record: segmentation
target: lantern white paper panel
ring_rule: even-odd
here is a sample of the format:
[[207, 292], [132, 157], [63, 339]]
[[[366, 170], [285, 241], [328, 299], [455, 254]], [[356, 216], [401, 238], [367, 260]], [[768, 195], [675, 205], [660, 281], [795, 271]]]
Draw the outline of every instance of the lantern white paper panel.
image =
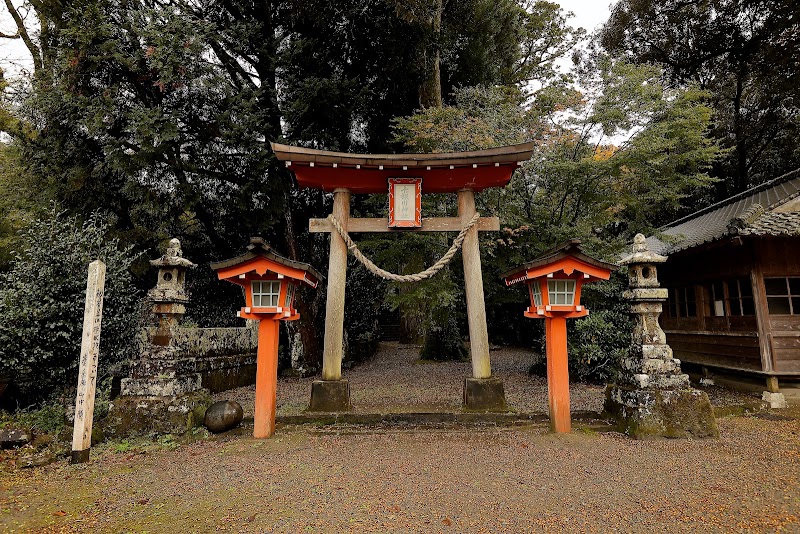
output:
[[253, 301], [253, 307], [277, 307], [278, 303], [280, 288], [280, 281], [252, 281]]
[[561, 306], [572, 306], [574, 303], [575, 290], [576, 284], [575, 280], [548, 280], [548, 287], [549, 301], [550, 305]]

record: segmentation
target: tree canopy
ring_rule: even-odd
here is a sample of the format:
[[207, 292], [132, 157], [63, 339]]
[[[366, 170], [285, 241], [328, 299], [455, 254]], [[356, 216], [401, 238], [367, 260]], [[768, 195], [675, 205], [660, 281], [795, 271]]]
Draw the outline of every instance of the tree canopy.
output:
[[706, 91], [714, 111], [714, 135], [724, 147], [730, 148], [729, 156], [720, 161], [714, 174], [725, 179], [720, 182], [722, 196], [726, 196], [800, 166], [800, 155], [795, 141], [800, 123], [800, 11], [793, 1], [739, 0], [714, 0], [702, 2], [635, 0], [621, 0], [614, 5], [611, 16], [600, 34], [600, 41], [607, 50], [638, 63], [658, 63], [663, 65], [667, 79], [681, 85], [693, 84]]
[[[14, 90], [1, 83], [0, 128], [8, 140], [0, 155], [14, 172], [0, 174], [0, 180], [19, 190], [0, 204], [0, 245], [10, 261], [14, 232], [28, 225], [37, 202], [52, 199], [77, 218], [100, 209], [109, 215], [108, 235], [153, 257], [160, 241], [180, 237], [186, 256], [199, 263], [230, 257], [253, 235], [260, 235], [293, 258], [324, 266], [328, 241], [307, 231], [307, 220], [330, 213], [330, 195], [294, 188], [290, 172], [273, 157], [270, 140], [331, 150], [371, 152], [468, 150], [534, 140], [536, 152], [507, 189], [479, 195], [479, 211], [500, 215], [505, 229], [484, 243], [489, 277], [566, 237], [582, 237], [607, 254], [633, 233], [654, 228], [676, 214], [688, 197], [710, 185], [709, 170], [714, 164], [718, 175], [732, 159], [717, 159], [729, 124], [764, 123], [763, 133], [742, 132], [750, 177], [765, 171], [766, 152], [781, 149], [783, 165], [792, 160], [769, 118], [742, 104], [726, 124], [722, 97], [724, 53], [696, 67], [680, 67], [672, 57], [656, 58], [637, 43], [659, 28], [648, 18], [675, 3], [620, 2], [602, 38], [609, 53], [577, 53], [575, 74], [563, 75], [554, 62], [572, 53], [585, 34], [556, 3], [539, 0], [294, 0], [253, 3], [242, 0], [83, 0], [69, 3], [25, 0], [20, 7], [5, 3], [18, 27], [17, 37], [25, 42], [33, 57], [34, 73]], [[457, 335], [464, 325], [456, 264], [442, 279], [407, 290], [368, 281], [366, 274], [351, 264], [349, 282], [362, 285], [370, 305], [346, 304], [352, 344], [372, 342], [381, 306], [416, 299], [424, 324]], [[788, 100], [794, 65], [753, 44], [758, 51], [744, 57], [743, 94], [765, 96], [759, 80], [783, 80], [773, 86], [784, 95], [775, 109], [783, 122], [796, 120]], [[384, 244], [366, 242], [365, 247], [397, 270], [415, 270], [437, 257], [447, 237], [414, 235]], [[305, 364], [313, 368], [319, 362], [323, 290], [300, 300], [302, 320], [290, 328], [302, 338]], [[238, 298], [207, 279], [198, 280], [194, 293], [220, 304]], [[353, 211], [365, 216], [385, 215], [385, 198], [354, 198]], [[454, 198], [430, 197], [425, 208], [430, 214], [453, 215]], [[140, 286], [148, 286], [145, 263], [132, 264]], [[486, 293], [497, 302], [510, 298], [496, 287]], [[784, 67], [761, 79], [773, 59]], [[776, 43], [794, 36], [776, 31], [768, 37]], [[709, 126], [715, 128], [716, 142], [707, 137]], [[738, 137], [730, 153], [741, 154]], [[202, 310], [226, 308], [199, 304]]]

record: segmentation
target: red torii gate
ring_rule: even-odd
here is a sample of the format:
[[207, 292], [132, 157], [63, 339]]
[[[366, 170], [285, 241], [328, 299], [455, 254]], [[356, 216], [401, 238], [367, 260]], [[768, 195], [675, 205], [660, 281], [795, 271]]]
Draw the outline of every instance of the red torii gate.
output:
[[[466, 152], [427, 154], [352, 154], [311, 149], [271, 143], [274, 153], [294, 174], [300, 187], [320, 189], [334, 194], [333, 216], [346, 233], [412, 231], [435, 232], [458, 232], [467, 227], [476, 215], [474, 193], [492, 187], [504, 187], [510, 181], [513, 171], [532, 156], [533, 143]], [[465, 233], [462, 249], [473, 376], [465, 380], [464, 403], [468, 408], [488, 410], [505, 409], [505, 402], [502, 380], [492, 377], [491, 371], [478, 235], [478, 231], [499, 231], [498, 217], [481, 217]], [[349, 384], [341, 376], [347, 249], [346, 243], [329, 219], [310, 219], [309, 232], [331, 232], [322, 379], [312, 385], [311, 411], [342, 411], [350, 408]], [[350, 194], [395, 194], [396, 183], [416, 187], [416, 208], [408, 219], [398, 224], [393, 212], [389, 220], [382, 218], [350, 218]], [[419, 196], [424, 193], [458, 193], [458, 217], [425, 218], [421, 216]], [[412, 194], [406, 189], [403, 194]]]

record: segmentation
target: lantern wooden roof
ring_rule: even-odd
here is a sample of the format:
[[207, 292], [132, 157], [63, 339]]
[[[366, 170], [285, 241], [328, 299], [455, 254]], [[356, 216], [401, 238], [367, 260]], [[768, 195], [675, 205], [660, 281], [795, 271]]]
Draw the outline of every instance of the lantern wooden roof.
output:
[[510, 181], [513, 171], [532, 156], [533, 142], [516, 145], [468, 152], [413, 154], [354, 154], [319, 150], [271, 143], [275, 155], [293, 171], [300, 186], [331, 191], [343, 187], [354, 193], [387, 193], [388, 178], [422, 177], [422, 193], [439, 193], [454, 192], [464, 189], [479, 191], [491, 187], [504, 187]]
[[617, 269], [616, 265], [602, 261], [587, 255], [581, 249], [581, 241], [577, 239], [572, 239], [547, 251], [540, 256], [528, 262], [501, 275], [507, 286], [533, 279], [538, 278], [561, 271], [568, 276], [577, 271], [589, 276], [587, 281], [608, 280], [611, 272]]
[[232, 278], [250, 272], [255, 271], [262, 276], [268, 269], [288, 277], [299, 280], [315, 288], [324, 277], [310, 265], [305, 263], [288, 259], [274, 252], [272, 248], [261, 237], [252, 237], [244, 254], [231, 259], [213, 263], [209, 266], [218, 274], [219, 279]]

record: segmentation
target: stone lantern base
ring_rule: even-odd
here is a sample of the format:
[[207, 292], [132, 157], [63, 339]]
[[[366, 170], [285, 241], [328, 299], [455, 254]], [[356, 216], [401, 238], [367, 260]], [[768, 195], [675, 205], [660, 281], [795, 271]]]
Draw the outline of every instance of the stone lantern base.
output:
[[719, 436], [712, 406], [706, 393], [692, 388], [671, 390], [643, 389], [613, 385], [609, 385], [606, 391], [605, 412], [617, 420], [618, 430], [636, 439], [661, 438], [714, 438]]

